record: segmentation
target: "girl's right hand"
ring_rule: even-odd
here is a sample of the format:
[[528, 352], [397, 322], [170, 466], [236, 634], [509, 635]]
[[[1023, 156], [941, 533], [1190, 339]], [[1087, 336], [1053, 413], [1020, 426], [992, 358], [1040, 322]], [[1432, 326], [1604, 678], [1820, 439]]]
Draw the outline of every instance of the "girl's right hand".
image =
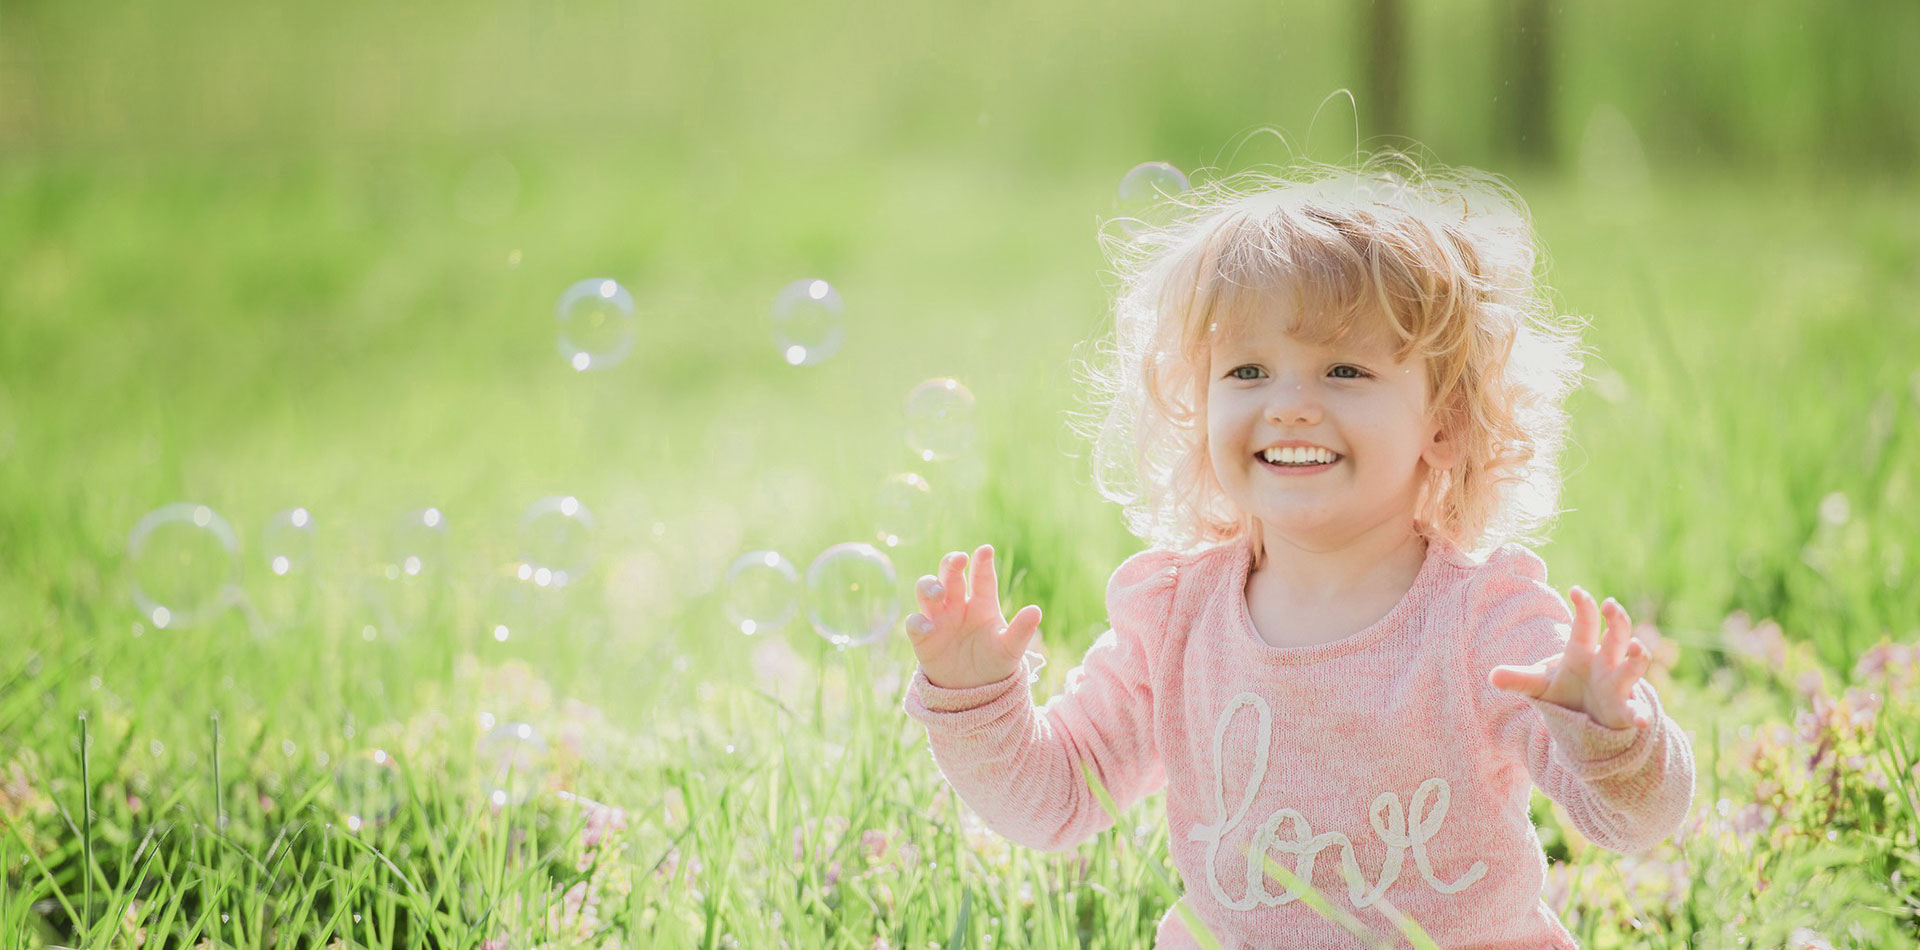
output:
[[941, 561], [939, 576], [923, 575], [915, 589], [921, 612], [906, 617], [909, 641], [928, 680], [935, 686], [957, 690], [996, 683], [1017, 672], [1024, 654], [1037, 635], [1041, 612], [1037, 605], [1024, 606], [1009, 623], [1002, 617], [991, 545], [983, 545], [975, 551], [970, 583], [963, 590], [962, 575], [969, 558], [962, 552], [951, 552]]

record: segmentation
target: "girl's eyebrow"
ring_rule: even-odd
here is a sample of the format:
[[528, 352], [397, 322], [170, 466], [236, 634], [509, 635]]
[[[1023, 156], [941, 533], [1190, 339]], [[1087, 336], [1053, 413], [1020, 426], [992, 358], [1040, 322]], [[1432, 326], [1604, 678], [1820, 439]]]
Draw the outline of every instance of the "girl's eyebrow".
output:
[[[1348, 339], [1329, 344], [1304, 343], [1300, 345], [1323, 357], [1363, 360], [1373, 362], [1393, 362], [1393, 353], [1379, 340], [1358, 340]], [[1234, 359], [1265, 356], [1264, 348], [1257, 344], [1235, 341], [1222, 341], [1214, 344], [1213, 352], [1216, 357]]]

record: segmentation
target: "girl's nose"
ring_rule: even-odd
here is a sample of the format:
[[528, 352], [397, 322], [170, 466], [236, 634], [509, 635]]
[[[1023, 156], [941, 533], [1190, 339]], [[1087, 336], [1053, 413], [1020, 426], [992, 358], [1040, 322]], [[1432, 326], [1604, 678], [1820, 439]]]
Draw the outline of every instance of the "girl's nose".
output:
[[1268, 419], [1276, 425], [1312, 425], [1319, 422], [1321, 414], [1321, 405], [1317, 388], [1304, 383], [1282, 383], [1276, 387], [1268, 407]]

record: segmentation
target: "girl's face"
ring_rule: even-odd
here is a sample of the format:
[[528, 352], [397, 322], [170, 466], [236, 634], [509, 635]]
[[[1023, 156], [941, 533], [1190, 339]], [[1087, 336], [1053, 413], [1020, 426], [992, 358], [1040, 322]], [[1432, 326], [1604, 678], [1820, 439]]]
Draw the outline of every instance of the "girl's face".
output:
[[[1249, 322], [1237, 340], [1216, 342], [1211, 349], [1206, 413], [1210, 461], [1216, 477], [1235, 506], [1261, 520], [1270, 536], [1318, 551], [1340, 547], [1372, 531], [1411, 528], [1423, 465], [1444, 469], [1453, 463], [1452, 443], [1437, 439], [1442, 430], [1427, 404], [1428, 373], [1423, 357], [1395, 362], [1391, 336], [1384, 328], [1359, 326], [1347, 339], [1323, 347], [1298, 340], [1285, 331], [1291, 321], [1284, 315]], [[1296, 459], [1267, 462], [1266, 451], [1292, 444], [1309, 453]]]

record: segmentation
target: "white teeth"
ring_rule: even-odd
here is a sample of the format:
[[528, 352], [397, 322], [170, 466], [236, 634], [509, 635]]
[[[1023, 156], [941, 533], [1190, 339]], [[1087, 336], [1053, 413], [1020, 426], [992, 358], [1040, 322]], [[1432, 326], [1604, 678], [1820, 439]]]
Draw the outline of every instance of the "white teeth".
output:
[[1337, 456], [1329, 450], [1316, 447], [1286, 447], [1266, 449], [1262, 454], [1268, 462], [1280, 464], [1317, 464], [1333, 462]]

